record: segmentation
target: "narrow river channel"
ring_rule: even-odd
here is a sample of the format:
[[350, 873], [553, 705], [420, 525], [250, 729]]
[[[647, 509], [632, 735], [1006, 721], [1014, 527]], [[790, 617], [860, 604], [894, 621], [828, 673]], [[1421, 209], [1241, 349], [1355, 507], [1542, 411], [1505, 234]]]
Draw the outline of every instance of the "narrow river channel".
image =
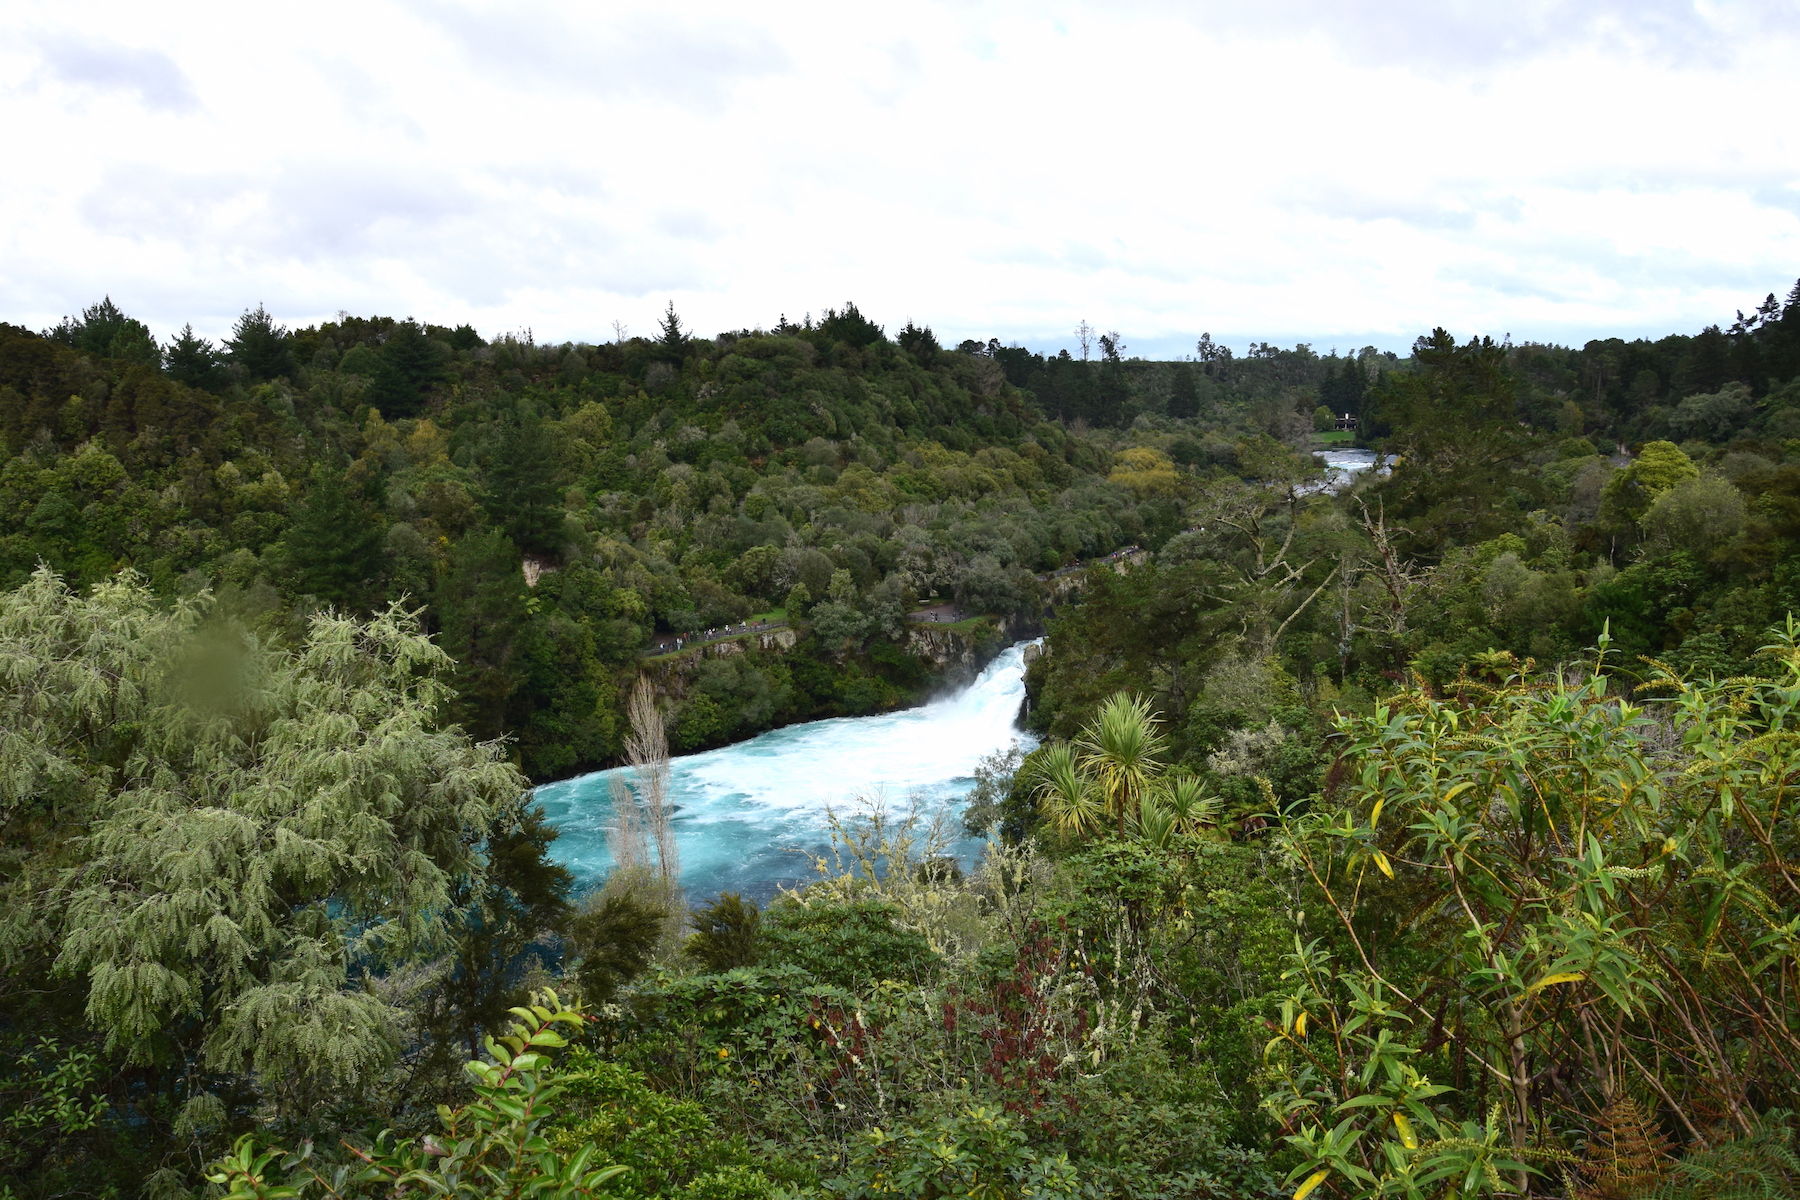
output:
[[[916, 794], [928, 805], [959, 809], [972, 785], [977, 760], [1018, 740], [1029, 746], [1036, 741], [1014, 725], [1023, 697], [1023, 642], [1000, 654], [969, 687], [918, 708], [871, 716], [824, 720], [773, 730], [741, 743], [674, 759], [670, 771], [683, 882], [691, 901], [707, 900], [720, 891], [738, 891], [764, 902], [782, 885], [811, 878], [810, 861], [827, 847], [825, 808], [850, 809], [856, 797], [882, 793], [892, 806], [903, 806]], [[611, 866], [605, 842], [611, 821], [610, 776], [606, 770], [539, 787], [535, 795], [560, 835], [551, 852], [575, 872], [581, 887], [597, 883]], [[967, 858], [977, 847], [967, 843], [959, 848]]]

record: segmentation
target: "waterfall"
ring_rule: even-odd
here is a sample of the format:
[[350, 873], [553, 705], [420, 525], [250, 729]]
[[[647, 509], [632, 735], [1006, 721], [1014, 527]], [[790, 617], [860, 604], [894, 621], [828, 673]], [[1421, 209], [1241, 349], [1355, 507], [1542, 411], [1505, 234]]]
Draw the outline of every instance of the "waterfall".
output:
[[[691, 899], [703, 900], [720, 891], [738, 891], [765, 901], [779, 884], [811, 879], [810, 863], [826, 849], [825, 807], [848, 808], [856, 796], [880, 793], [895, 804], [917, 794], [928, 806], [959, 808], [974, 782], [972, 773], [979, 759], [1018, 740], [1030, 746], [1036, 740], [1013, 726], [1023, 697], [1023, 642], [1002, 653], [966, 688], [921, 707], [878, 715], [817, 721], [770, 731], [742, 743], [673, 759], [669, 779], [684, 885]], [[534, 795], [561, 834], [551, 854], [573, 870], [582, 885], [595, 884], [611, 869], [605, 834], [611, 822], [610, 770], [541, 786]]]

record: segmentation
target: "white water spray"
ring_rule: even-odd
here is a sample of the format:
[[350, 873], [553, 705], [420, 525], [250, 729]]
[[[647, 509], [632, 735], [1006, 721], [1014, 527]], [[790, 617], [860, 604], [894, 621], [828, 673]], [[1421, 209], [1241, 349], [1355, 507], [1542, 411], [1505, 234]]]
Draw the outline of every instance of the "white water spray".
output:
[[[1023, 698], [1023, 644], [1005, 650], [968, 688], [919, 708], [872, 716], [823, 720], [770, 731], [743, 743], [673, 759], [669, 779], [684, 885], [692, 899], [704, 899], [719, 891], [739, 891], [765, 901], [779, 884], [810, 879], [810, 861], [826, 848], [825, 807], [846, 808], [855, 797], [880, 792], [894, 802], [919, 794], [927, 805], [958, 808], [972, 786], [977, 760], [1018, 740], [1031, 746], [1036, 740], [1013, 726]], [[561, 835], [551, 850], [585, 884], [597, 883], [612, 868], [605, 837], [612, 820], [608, 770], [538, 787], [535, 796]]]

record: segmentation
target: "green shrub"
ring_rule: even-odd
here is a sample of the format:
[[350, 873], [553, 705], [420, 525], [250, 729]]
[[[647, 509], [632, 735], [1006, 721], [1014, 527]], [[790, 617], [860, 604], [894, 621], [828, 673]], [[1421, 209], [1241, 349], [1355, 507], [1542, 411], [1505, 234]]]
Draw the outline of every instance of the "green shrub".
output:
[[821, 982], [850, 989], [876, 981], [897, 980], [916, 983], [934, 976], [941, 961], [922, 934], [901, 928], [896, 921], [897, 912], [889, 903], [871, 898], [846, 902], [810, 903], [796, 899], [785, 899], [770, 907], [763, 928], [763, 962], [770, 967], [794, 966]]

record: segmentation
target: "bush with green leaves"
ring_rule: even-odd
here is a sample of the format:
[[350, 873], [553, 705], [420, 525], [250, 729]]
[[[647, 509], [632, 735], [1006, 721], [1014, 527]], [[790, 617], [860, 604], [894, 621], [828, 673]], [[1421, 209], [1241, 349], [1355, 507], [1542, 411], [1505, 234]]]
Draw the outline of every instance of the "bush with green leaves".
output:
[[740, 894], [727, 892], [719, 895], [715, 901], [693, 911], [688, 918], [693, 932], [684, 944], [684, 952], [714, 973], [757, 965], [762, 953], [761, 936], [761, 915], [755, 901], [746, 901]]
[[605, 1061], [586, 1047], [576, 1047], [557, 1070], [563, 1092], [550, 1142], [557, 1150], [572, 1154], [589, 1145], [596, 1147], [593, 1163], [622, 1165], [627, 1170], [608, 1191], [620, 1197], [670, 1197], [679, 1200], [764, 1200], [774, 1187], [761, 1167], [769, 1165], [767, 1156], [754, 1155], [742, 1137], [724, 1136], [703, 1104], [651, 1088], [643, 1075], [617, 1063]]
[[884, 980], [921, 981], [934, 975], [941, 961], [924, 935], [901, 926], [895, 906], [880, 897], [823, 900], [800, 897], [779, 900], [768, 908], [761, 925], [761, 961], [771, 967], [794, 967], [820, 982], [851, 990]]
[[849, 1169], [822, 1188], [822, 1194], [849, 1200], [872, 1200], [889, 1197], [923, 1200], [963, 1196], [975, 1200], [1056, 1200], [1083, 1196], [1079, 1172], [1064, 1155], [1045, 1155], [1032, 1148], [1019, 1124], [996, 1108], [974, 1105], [927, 1123], [903, 1123], [890, 1132], [877, 1128], [869, 1131], [851, 1154]]
[[594, 1004], [607, 1003], [651, 963], [670, 916], [645, 889], [622, 889], [591, 894], [577, 909], [566, 924], [565, 947], [570, 954], [569, 971], [578, 979], [585, 999]]
[[581, 1028], [582, 1013], [563, 1006], [554, 992], [546, 992], [533, 1005], [513, 1010], [518, 1019], [506, 1037], [486, 1040], [488, 1060], [466, 1064], [476, 1099], [455, 1108], [441, 1108], [439, 1132], [414, 1139], [383, 1132], [365, 1147], [345, 1141], [342, 1154], [318, 1151], [309, 1142], [292, 1151], [262, 1145], [254, 1135], [241, 1138], [231, 1154], [214, 1165], [207, 1178], [230, 1200], [348, 1200], [352, 1197], [446, 1197], [458, 1200], [568, 1200], [611, 1194], [608, 1185], [629, 1173], [626, 1166], [601, 1162], [596, 1145], [583, 1143], [563, 1153], [548, 1138], [566, 1087], [557, 1078], [548, 1053], [568, 1046], [563, 1030]]
[[[1289, 817], [1282, 842], [1313, 886], [1308, 927], [1330, 930], [1336, 951], [1311, 931], [1299, 936], [1279, 1024], [1267, 1050], [1276, 1086], [1265, 1102], [1304, 1161], [1296, 1173], [1355, 1195], [1426, 1194], [1452, 1183], [1464, 1195], [1525, 1189], [1531, 1170], [1552, 1171], [1595, 1140], [1618, 1101], [1643, 1100], [1672, 1134], [1696, 1149], [1756, 1133], [1761, 1108], [1794, 1103], [1800, 1082], [1800, 1020], [1788, 1002], [1800, 912], [1790, 783], [1800, 771], [1800, 631], [1790, 622], [1768, 649], [1777, 677], [1697, 683], [1663, 673], [1653, 699], [1635, 704], [1614, 694], [1605, 675], [1520, 680], [1446, 700], [1411, 692], [1365, 716], [1341, 720], [1355, 771], [1339, 802]], [[1555, 1075], [1554, 1096], [1536, 1082]]]

